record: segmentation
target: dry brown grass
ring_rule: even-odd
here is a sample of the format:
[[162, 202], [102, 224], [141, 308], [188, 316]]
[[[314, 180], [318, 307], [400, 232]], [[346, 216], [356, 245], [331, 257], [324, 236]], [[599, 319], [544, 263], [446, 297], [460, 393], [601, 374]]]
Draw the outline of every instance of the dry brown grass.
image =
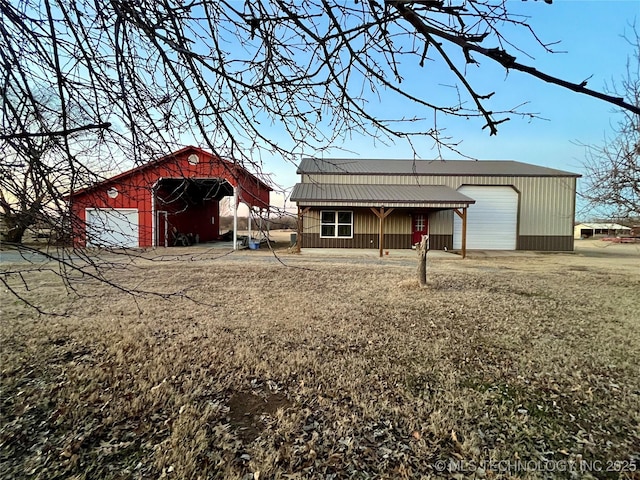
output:
[[468, 477], [571, 477], [558, 468], [583, 465], [580, 475], [617, 478], [616, 468], [640, 466], [640, 257], [633, 254], [615, 258], [575, 255], [473, 256], [465, 261], [437, 259], [430, 262], [428, 289], [418, 288], [413, 266], [391, 259], [359, 263], [349, 259], [284, 256], [286, 261], [299, 268], [284, 268], [262, 256], [239, 254], [222, 259], [187, 262], [138, 262], [126, 270], [112, 272], [120, 282], [168, 292], [185, 286], [198, 303], [183, 299], [132, 298], [90, 281], [80, 284], [82, 297], [69, 296], [50, 273], [32, 273], [29, 296], [68, 316], [39, 316], [4, 292], [1, 326], [2, 370], [0, 449], [2, 478], [430, 478], [451, 478], [438, 461], [459, 462]]

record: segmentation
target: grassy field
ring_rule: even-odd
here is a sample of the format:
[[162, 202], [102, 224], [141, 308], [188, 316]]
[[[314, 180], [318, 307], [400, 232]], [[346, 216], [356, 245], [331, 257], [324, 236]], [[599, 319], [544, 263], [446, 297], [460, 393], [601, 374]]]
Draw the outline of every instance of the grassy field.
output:
[[265, 251], [238, 253], [220, 258], [193, 250], [181, 260], [138, 260], [108, 274], [120, 284], [164, 292], [182, 291], [191, 298], [132, 297], [85, 278], [74, 279], [79, 295], [70, 295], [53, 272], [33, 271], [13, 283], [27, 297], [64, 316], [38, 315], [3, 290], [0, 326], [1, 362], [0, 478], [206, 479], [321, 478], [640, 478], [640, 253], [636, 245], [615, 245], [610, 248], [586, 248], [576, 254], [471, 255], [466, 261], [453, 256], [430, 259], [428, 288], [418, 288], [413, 258], [390, 256], [382, 261], [369, 257], [281, 253], [285, 268]]

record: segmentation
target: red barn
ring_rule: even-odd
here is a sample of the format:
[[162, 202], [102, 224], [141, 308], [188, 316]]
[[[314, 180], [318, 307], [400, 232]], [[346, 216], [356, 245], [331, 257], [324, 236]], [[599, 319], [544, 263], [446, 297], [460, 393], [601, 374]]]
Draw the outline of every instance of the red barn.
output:
[[187, 147], [176, 152], [91, 186], [72, 193], [69, 197], [75, 246], [124, 247], [147, 247], [172, 245], [176, 234], [180, 233], [202, 242], [219, 239], [219, 201], [224, 197], [231, 196], [253, 208], [268, 209], [270, 187], [240, 166], [195, 147]]

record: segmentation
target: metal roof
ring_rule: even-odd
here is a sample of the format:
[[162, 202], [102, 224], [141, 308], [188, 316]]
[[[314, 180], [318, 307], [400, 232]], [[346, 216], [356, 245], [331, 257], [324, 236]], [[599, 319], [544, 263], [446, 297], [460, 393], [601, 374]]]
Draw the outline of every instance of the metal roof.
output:
[[397, 207], [418, 207], [447, 208], [466, 207], [476, 201], [444, 185], [375, 185], [299, 183], [294, 186], [290, 199], [303, 206], [374, 206]]
[[297, 174], [332, 174], [355, 175], [423, 175], [459, 176], [466, 175], [493, 176], [525, 176], [548, 177], [581, 177], [579, 174], [554, 169], [515, 161], [505, 161], [483, 160], [474, 161], [466, 160], [447, 160], [359, 159], [329, 159], [303, 158], [297, 170]]
[[614, 230], [631, 230], [631, 228], [620, 224], [614, 223], [581, 223], [574, 226], [579, 227], [587, 229], [600, 229], [605, 230], [603, 229]]

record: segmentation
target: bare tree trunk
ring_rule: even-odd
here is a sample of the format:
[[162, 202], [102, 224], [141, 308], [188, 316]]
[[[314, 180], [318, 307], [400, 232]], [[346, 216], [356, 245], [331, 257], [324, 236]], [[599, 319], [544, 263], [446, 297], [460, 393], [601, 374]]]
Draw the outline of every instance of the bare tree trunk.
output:
[[37, 213], [40, 206], [39, 202], [35, 202], [25, 211], [13, 211], [6, 201], [4, 202], [4, 222], [6, 229], [4, 233], [4, 240], [8, 243], [13, 243], [18, 244], [22, 243], [25, 232], [28, 228], [36, 223]]
[[23, 240], [24, 234], [26, 230], [26, 226], [16, 225], [17, 226], [10, 227], [5, 234], [5, 242], [10, 243], [21, 244]]
[[423, 235], [420, 243], [418, 247], [419, 260], [418, 265], [418, 279], [421, 287], [425, 287], [427, 283], [427, 253], [429, 249], [429, 235]]

